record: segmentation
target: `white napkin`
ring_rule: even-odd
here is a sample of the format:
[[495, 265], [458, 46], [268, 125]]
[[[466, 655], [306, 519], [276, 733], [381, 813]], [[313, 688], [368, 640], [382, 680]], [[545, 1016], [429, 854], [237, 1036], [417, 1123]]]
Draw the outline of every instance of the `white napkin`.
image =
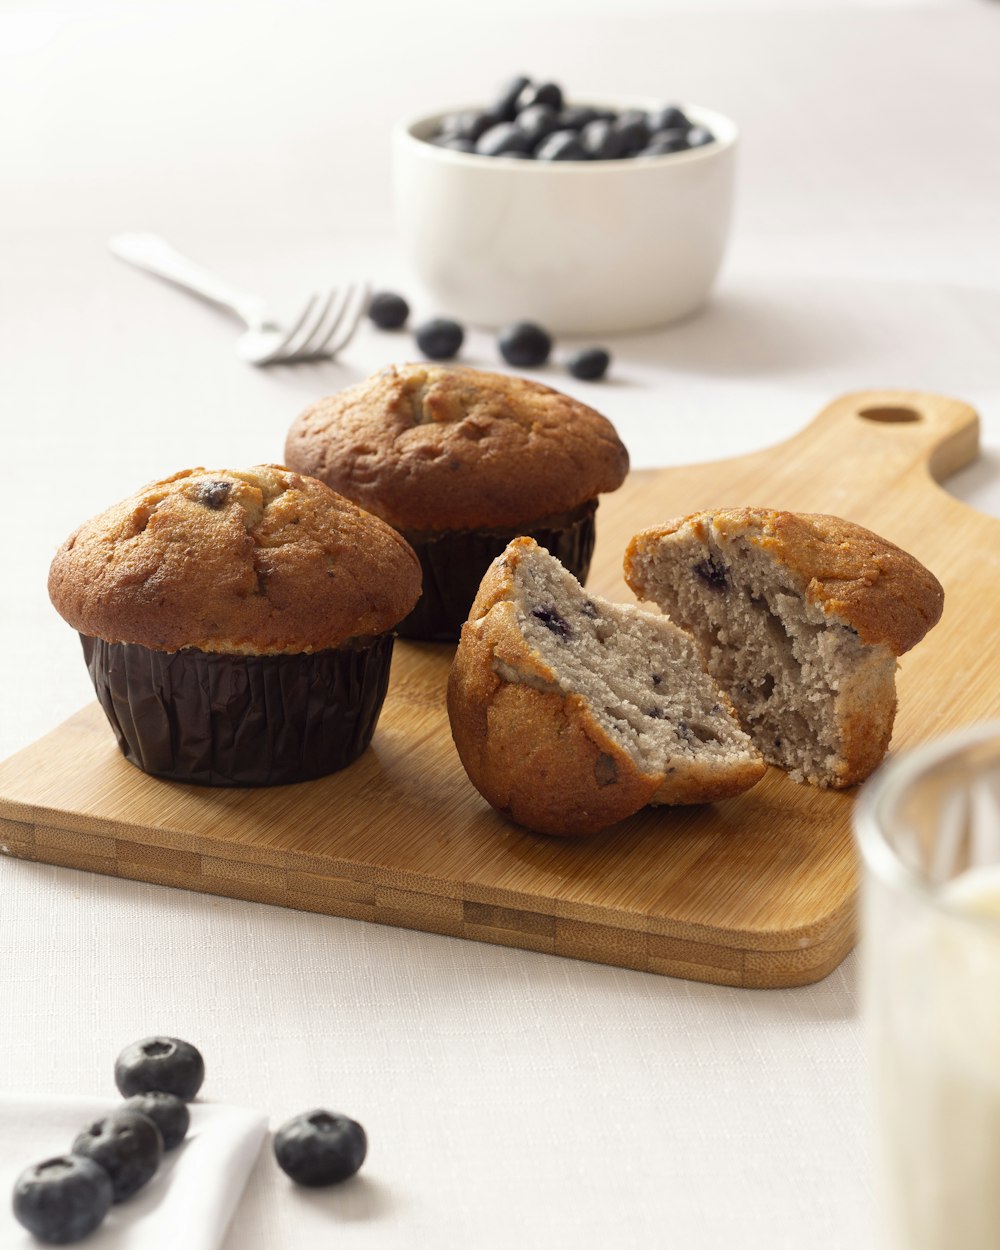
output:
[[[95, 1250], [218, 1250], [266, 1134], [267, 1118], [255, 1110], [215, 1104], [192, 1103], [189, 1134], [179, 1147], [165, 1155], [156, 1176], [140, 1191], [126, 1202], [113, 1205], [102, 1226], [79, 1245]], [[11, 1194], [18, 1175], [31, 1164], [68, 1152], [78, 1131], [122, 1104], [120, 1100], [48, 1097], [0, 1094], [0, 1246], [5, 1250], [39, 1250], [40, 1243], [18, 1224], [11, 1213]]]

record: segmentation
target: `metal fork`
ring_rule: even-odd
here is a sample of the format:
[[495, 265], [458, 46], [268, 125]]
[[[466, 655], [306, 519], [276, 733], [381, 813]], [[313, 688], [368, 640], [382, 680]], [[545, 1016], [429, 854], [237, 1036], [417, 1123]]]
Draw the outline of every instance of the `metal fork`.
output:
[[263, 300], [232, 287], [223, 279], [177, 252], [158, 236], [146, 233], [128, 233], [111, 237], [108, 246], [114, 255], [233, 313], [248, 327], [237, 342], [237, 352], [245, 361], [261, 366], [334, 358], [352, 339], [365, 312], [370, 298], [370, 286], [353, 284], [321, 294], [313, 294], [290, 329], [283, 328], [267, 317]]

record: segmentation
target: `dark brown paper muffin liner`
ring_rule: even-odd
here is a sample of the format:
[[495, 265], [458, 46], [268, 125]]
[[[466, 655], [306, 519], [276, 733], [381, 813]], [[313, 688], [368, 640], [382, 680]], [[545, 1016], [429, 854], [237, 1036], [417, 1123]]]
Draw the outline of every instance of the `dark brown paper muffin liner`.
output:
[[422, 595], [412, 611], [396, 628], [399, 635], [406, 638], [433, 641], [457, 641], [487, 567], [515, 537], [529, 536], [554, 556], [582, 583], [588, 574], [595, 543], [596, 499], [582, 506], [565, 525], [445, 532], [428, 538], [403, 532], [419, 558], [423, 576]]
[[81, 635], [85, 658], [100, 702], [126, 758], [147, 773], [172, 780], [209, 786], [266, 786], [311, 780], [347, 766], [362, 753], [371, 740], [387, 689], [394, 635], [386, 634], [362, 644], [308, 654], [284, 655], [244, 655], [209, 653], [191, 649], [170, 653]]

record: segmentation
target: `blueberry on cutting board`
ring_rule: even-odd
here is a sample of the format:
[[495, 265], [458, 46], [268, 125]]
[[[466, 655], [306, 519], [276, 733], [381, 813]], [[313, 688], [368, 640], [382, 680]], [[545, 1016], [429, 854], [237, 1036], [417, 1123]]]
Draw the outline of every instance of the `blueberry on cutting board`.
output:
[[104, 1168], [89, 1158], [72, 1154], [49, 1159], [25, 1169], [18, 1178], [13, 1191], [12, 1210], [17, 1221], [37, 1239], [48, 1244], [62, 1245], [75, 1243], [90, 1235], [103, 1221], [112, 1203], [112, 1182]]
[[163, 1036], [153, 1036], [131, 1044], [122, 1051], [115, 1063], [115, 1083], [124, 1097], [152, 1091], [160, 1091], [173, 1094], [184, 1101], [192, 1101], [203, 1083], [205, 1070], [203, 1058], [194, 1046], [180, 1039]]
[[323, 1110], [315, 1110], [292, 1118], [279, 1128], [274, 1136], [273, 1147], [278, 1164], [292, 1180], [301, 1185], [315, 1187], [333, 1184], [353, 1176], [361, 1167], [367, 1152], [367, 1139], [363, 1126], [348, 1117]]

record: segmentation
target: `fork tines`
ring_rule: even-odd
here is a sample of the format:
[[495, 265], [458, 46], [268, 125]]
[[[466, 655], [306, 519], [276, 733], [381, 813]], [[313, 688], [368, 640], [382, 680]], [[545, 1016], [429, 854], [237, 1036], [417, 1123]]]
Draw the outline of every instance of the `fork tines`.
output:
[[262, 364], [291, 363], [334, 358], [352, 339], [368, 306], [371, 291], [368, 284], [348, 284], [344, 289], [332, 289], [324, 299], [317, 293], [310, 298], [298, 319], [277, 348]]

